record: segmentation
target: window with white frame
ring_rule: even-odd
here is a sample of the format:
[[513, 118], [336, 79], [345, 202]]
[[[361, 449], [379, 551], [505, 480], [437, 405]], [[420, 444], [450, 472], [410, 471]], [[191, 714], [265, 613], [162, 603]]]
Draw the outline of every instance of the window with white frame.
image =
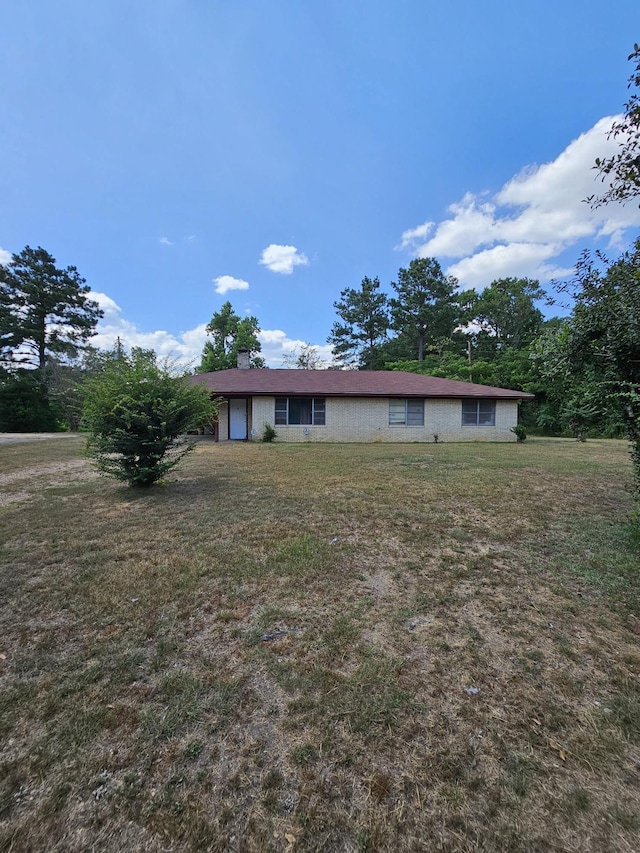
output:
[[324, 426], [326, 422], [326, 402], [324, 397], [275, 397], [275, 425], [309, 425]]
[[389, 426], [424, 426], [424, 399], [389, 399]]
[[475, 400], [462, 400], [462, 426], [495, 426], [496, 401], [487, 399], [479, 399]]

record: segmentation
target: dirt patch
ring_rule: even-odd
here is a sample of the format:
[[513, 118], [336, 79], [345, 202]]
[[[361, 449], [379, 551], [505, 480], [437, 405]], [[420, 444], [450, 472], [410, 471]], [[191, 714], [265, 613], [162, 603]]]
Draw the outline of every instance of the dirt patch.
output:
[[5, 475], [0, 475], [0, 486], [7, 485], [22, 481], [45, 477], [49, 477], [52, 486], [73, 480], [94, 478], [98, 476], [87, 461], [83, 460], [70, 461], [46, 464], [24, 468], [17, 472]]
[[72, 433], [0, 433], [0, 444], [12, 444], [41, 441], [54, 439], [67, 440], [74, 438], [78, 434]]
[[[79, 459], [26, 467], [12, 473], [0, 475], [0, 506], [28, 500], [41, 490], [44, 481], [46, 481], [46, 487], [50, 488], [68, 484], [70, 482], [88, 481], [97, 479], [99, 475], [86, 460]], [[27, 483], [24, 487], [17, 490], [8, 490], [8, 487]]]
[[389, 571], [385, 569], [381, 569], [373, 574], [364, 577], [363, 582], [364, 588], [370, 593], [377, 597], [389, 597], [397, 595], [396, 585]]
[[22, 490], [9, 493], [0, 493], [0, 506], [5, 506], [14, 503], [22, 502], [28, 500], [32, 497], [32, 492]]

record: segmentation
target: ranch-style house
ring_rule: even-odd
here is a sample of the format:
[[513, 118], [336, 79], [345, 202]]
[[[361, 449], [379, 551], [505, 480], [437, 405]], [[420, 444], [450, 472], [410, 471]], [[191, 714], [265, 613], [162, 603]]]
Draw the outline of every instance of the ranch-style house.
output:
[[290, 442], [320, 441], [351, 442], [515, 441], [516, 437], [510, 429], [518, 423], [518, 402], [535, 396], [523, 392], [403, 372], [387, 371], [274, 369], [255, 369], [248, 366], [196, 375], [190, 380], [202, 384], [220, 401], [215, 440], [254, 440], [260, 438], [266, 423], [276, 428], [278, 440]]

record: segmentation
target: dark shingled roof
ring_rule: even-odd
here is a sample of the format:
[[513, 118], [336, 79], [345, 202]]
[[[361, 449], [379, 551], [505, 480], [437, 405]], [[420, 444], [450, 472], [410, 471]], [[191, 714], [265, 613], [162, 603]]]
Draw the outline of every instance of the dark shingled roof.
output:
[[505, 399], [532, 399], [535, 395], [518, 391], [398, 371], [270, 369], [235, 369], [204, 373], [190, 378], [191, 382], [201, 384], [213, 392], [227, 396], [291, 396], [296, 395], [313, 396], [394, 397], [484, 398]]

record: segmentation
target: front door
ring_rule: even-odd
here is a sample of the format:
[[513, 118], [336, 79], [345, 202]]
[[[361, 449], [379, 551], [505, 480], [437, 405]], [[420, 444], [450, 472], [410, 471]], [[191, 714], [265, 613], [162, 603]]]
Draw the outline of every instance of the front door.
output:
[[245, 440], [248, 438], [247, 425], [247, 399], [230, 399], [229, 404], [229, 417], [230, 421], [229, 436], [231, 440]]

